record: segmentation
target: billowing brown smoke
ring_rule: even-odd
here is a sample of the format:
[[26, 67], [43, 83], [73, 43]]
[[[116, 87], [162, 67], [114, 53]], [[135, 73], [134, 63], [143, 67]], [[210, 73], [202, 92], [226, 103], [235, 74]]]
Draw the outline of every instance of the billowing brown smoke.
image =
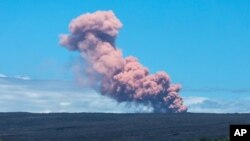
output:
[[69, 26], [71, 34], [67, 35], [61, 35], [60, 40], [60, 44], [73, 51], [79, 51], [87, 64], [84, 69], [88, 77], [88, 79], [97, 81], [93, 87], [98, 90], [101, 94], [106, 95], [115, 99], [119, 102], [133, 102], [153, 107], [153, 112], [182, 113], [187, 111], [187, 107], [183, 105], [183, 100], [178, 94], [181, 85], [170, 83], [170, 77], [164, 72], [159, 72], [155, 74], [150, 74], [147, 68], [140, 64], [136, 58], [131, 56], [129, 57], [123, 58], [121, 50], [115, 47], [115, 40], [119, 30], [122, 26], [121, 22], [116, 17], [112, 11], [96, 11], [98, 12], [84, 14], [78, 17], [71, 22]]

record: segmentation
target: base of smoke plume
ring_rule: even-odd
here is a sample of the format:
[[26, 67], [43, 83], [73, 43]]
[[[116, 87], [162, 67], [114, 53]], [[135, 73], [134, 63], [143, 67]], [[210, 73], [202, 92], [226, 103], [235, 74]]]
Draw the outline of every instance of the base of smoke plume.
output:
[[119, 103], [121, 104], [128, 108], [129, 109], [133, 109], [131, 110], [135, 113], [151, 113], [155, 110], [154, 109], [150, 104], [147, 105], [139, 104], [136, 102], [122, 102], [124, 103]]

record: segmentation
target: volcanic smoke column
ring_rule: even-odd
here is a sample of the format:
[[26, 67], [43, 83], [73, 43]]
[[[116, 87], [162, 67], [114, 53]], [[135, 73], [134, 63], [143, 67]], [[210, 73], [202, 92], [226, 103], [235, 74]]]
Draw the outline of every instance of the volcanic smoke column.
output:
[[133, 102], [153, 107], [153, 112], [181, 113], [187, 111], [187, 107], [183, 105], [183, 99], [178, 94], [181, 85], [170, 83], [170, 77], [164, 72], [159, 72], [155, 74], [149, 74], [148, 69], [138, 62], [138, 61], [135, 57], [131, 56], [123, 58], [122, 53], [115, 45], [115, 40], [119, 30], [122, 26], [121, 22], [116, 17], [112, 11], [96, 11], [98, 12], [84, 14], [72, 20], [69, 26], [70, 30], [70, 35], [60, 35], [60, 44], [72, 51], [79, 51], [83, 59], [87, 64], [84, 68], [86, 74], [89, 80], [93, 80], [97, 83], [93, 87], [103, 95], [106, 95], [120, 102]]

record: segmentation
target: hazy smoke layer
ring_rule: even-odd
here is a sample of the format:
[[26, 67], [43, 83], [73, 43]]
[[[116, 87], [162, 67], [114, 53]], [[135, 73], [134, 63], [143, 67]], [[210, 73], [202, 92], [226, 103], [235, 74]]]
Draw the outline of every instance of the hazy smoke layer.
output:
[[61, 35], [60, 40], [60, 44], [71, 50], [76, 50], [80, 52], [82, 57], [87, 63], [84, 69], [88, 77], [88, 79], [96, 82], [93, 87], [98, 90], [101, 94], [109, 96], [115, 99], [119, 102], [134, 102], [152, 107], [155, 113], [156, 112], [179, 113], [187, 111], [187, 107], [183, 105], [183, 100], [178, 94], [181, 85], [170, 83], [170, 77], [164, 72], [159, 72], [155, 74], [149, 74], [148, 69], [141, 65], [135, 57], [131, 56], [123, 58], [121, 50], [117, 49], [115, 46], [115, 40], [119, 30], [122, 26], [121, 22], [116, 17], [112, 11], [96, 11], [98, 12], [84, 14], [78, 17], [71, 22], [69, 26], [71, 34], [67, 35]]

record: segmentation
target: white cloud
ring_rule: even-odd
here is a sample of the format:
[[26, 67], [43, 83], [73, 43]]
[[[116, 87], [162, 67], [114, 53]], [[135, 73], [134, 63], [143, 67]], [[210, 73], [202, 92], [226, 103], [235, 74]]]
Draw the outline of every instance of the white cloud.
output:
[[188, 106], [195, 104], [199, 104], [204, 102], [204, 101], [208, 99], [209, 98], [203, 97], [198, 97], [192, 96], [190, 97], [186, 97], [184, 101], [184, 104]]
[[50, 81], [18, 80], [6, 78], [0, 80], [0, 112], [14, 112], [18, 111], [31, 112], [39, 112], [43, 113], [54, 112], [112, 112], [110, 113], [136, 112], [140, 106], [129, 106], [125, 103], [118, 104], [115, 100], [106, 97], [99, 94], [93, 90], [85, 88], [80, 88], [76, 86], [73, 82], [63, 81]]
[[22, 76], [18, 75], [13, 78], [24, 80], [31, 80], [31, 78], [27, 76]]
[[184, 98], [184, 100], [189, 109], [189, 112], [202, 113], [249, 113], [250, 111], [250, 99], [248, 98], [240, 99], [240, 98], [236, 100], [232, 99], [218, 99], [214, 98], [214, 99], [202, 97], [186, 97], [188, 98]]
[[0, 78], [7, 78], [5, 79], [9, 78], [13, 78], [23, 80], [30, 80], [32, 79], [28, 76], [17, 75], [13, 76], [9, 76], [2, 74], [0, 74]]
[[[3, 78], [0, 74], [0, 112], [13, 112], [17, 111], [32, 112], [39, 112], [43, 113], [54, 112], [108, 112], [112, 113], [137, 112], [149, 112], [153, 110], [148, 106], [138, 105], [134, 103], [130, 104], [126, 103], [118, 103], [114, 100], [107, 97], [99, 94], [93, 90], [85, 88], [81, 88], [76, 85], [72, 82], [68, 81], [46, 81], [15, 79], [8, 77]], [[222, 97], [215, 97], [191, 96], [184, 97], [184, 104], [188, 106], [190, 112], [215, 113], [243, 113], [250, 112], [250, 96], [244, 95], [240, 97], [236, 97], [239, 99], [230, 98], [232, 99], [222, 99]]]
[[62, 106], [68, 106], [72, 104], [69, 102], [60, 102], [59, 105]]
[[6, 78], [8, 76], [1, 74], [0, 73], [0, 78]]

